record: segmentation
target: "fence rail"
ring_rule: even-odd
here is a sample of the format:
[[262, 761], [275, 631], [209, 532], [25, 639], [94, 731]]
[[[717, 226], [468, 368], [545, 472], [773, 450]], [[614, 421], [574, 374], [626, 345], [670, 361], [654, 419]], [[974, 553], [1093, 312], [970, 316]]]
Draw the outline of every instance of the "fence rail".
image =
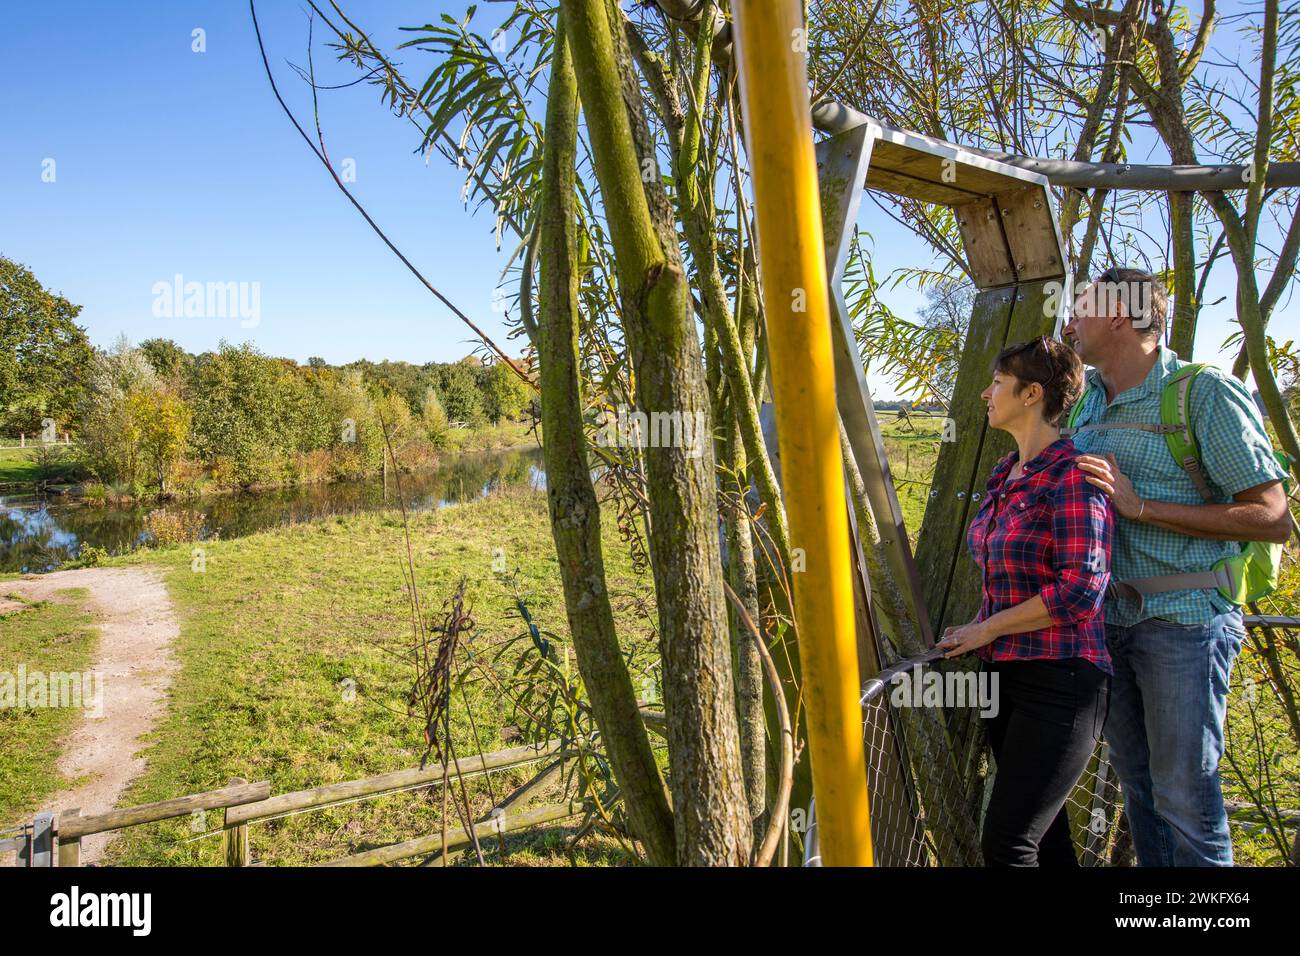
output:
[[[83, 817], [78, 807], [40, 816], [19, 828], [18, 835], [0, 840], [0, 853], [17, 852], [19, 866], [80, 866], [80, 849], [82, 837], [168, 820], [206, 810], [223, 810], [222, 833], [226, 866], [252, 866], [249, 825], [294, 813], [311, 811], [422, 787], [430, 787], [540, 761], [552, 756], [562, 759], [577, 749], [574, 744], [555, 739], [461, 759], [444, 773], [442, 766], [410, 769], [273, 796], [269, 782], [250, 783], [238, 777], [222, 788], [158, 802]], [[440, 835], [380, 848], [331, 862], [331, 866], [370, 866], [442, 849]], [[475, 833], [509, 832], [546, 822], [570, 818], [583, 812], [580, 801], [513, 814], [507, 824], [493, 818], [475, 827]], [[468, 843], [472, 837], [462, 828], [449, 829], [446, 850]]]
[[69, 447], [76, 443], [71, 442], [69, 435], [65, 434], [62, 440], [43, 441], [37, 436], [29, 436], [21, 434], [16, 438], [0, 438], [0, 442], [11, 442], [15, 444], [0, 444], [0, 451], [36, 449], [44, 447]]
[[[391, 792], [420, 786], [440, 784], [444, 774], [440, 765], [423, 768], [398, 771], [360, 780], [343, 782], [274, 797], [231, 808], [227, 815], [227, 821], [233, 824], [248, 823], [303, 810], [324, 808], [337, 803], [381, 795]], [[539, 745], [532, 744], [458, 760], [456, 773], [449, 774], [450, 778], [467, 779], [490, 771], [509, 768], [537, 761], [560, 752], [563, 746], [560, 740], [551, 740]]]
[[[469, 844], [471, 840], [469, 831], [462, 827], [449, 828], [446, 841], [440, 833], [362, 852], [322, 864], [326, 867], [365, 867], [382, 865], [420, 856], [443, 852]], [[578, 817], [586, 811], [582, 801], [571, 801], [564, 804], [543, 807], [506, 817], [494, 817], [474, 825], [474, 838], [485, 839], [495, 834], [514, 832], [549, 823], [555, 823]]]
[[102, 814], [84, 817], [63, 815], [60, 820], [59, 831], [60, 839], [75, 839], [93, 834], [150, 823], [187, 815], [197, 810], [222, 809], [267, 800], [270, 795], [270, 782], [232, 784], [220, 789], [130, 808], [113, 810]]

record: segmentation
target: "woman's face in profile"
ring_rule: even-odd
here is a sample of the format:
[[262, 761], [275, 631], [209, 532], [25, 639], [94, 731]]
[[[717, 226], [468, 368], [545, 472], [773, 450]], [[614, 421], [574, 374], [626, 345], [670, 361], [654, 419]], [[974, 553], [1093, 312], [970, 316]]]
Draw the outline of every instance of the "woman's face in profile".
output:
[[1024, 404], [1029, 397], [1028, 390], [1017, 394], [1021, 382], [1015, 375], [995, 370], [991, 384], [981, 393], [981, 398], [988, 406], [988, 422], [991, 427], [1005, 430], [1010, 422], [1029, 411]]

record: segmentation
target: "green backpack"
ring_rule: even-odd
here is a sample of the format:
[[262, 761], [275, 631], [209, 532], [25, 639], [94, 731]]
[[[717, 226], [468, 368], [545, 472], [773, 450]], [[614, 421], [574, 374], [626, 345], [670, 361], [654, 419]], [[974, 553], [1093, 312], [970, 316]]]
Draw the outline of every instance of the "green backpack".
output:
[[[1195, 588], [1214, 588], [1226, 599], [1237, 605], [1243, 605], [1267, 595], [1277, 587], [1283, 544], [1253, 541], [1241, 543], [1241, 553], [1220, 559], [1208, 570], [1155, 576], [1115, 583], [1118, 592], [1136, 598], [1140, 606], [1144, 595]], [[1166, 379], [1161, 396], [1161, 420], [1159, 424], [1135, 423], [1109, 423], [1075, 426], [1085, 404], [1082, 398], [1072, 408], [1061, 434], [1068, 438], [1081, 431], [1121, 428], [1138, 429], [1163, 434], [1173, 458], [1187, 473], [1206, 502], [1215, 503], [1215, 497], [1206, 479], [1188, 412], [1188, 398], [1191, 384], [1205, 365], [1192, 363], [1180, 367]], [[1283, 452], [1273, 451], [1286, 473], [1290, 474], [1291, 458]], [[1286, 477], [1284, 487], [1289, 495], [1291, 481]]]

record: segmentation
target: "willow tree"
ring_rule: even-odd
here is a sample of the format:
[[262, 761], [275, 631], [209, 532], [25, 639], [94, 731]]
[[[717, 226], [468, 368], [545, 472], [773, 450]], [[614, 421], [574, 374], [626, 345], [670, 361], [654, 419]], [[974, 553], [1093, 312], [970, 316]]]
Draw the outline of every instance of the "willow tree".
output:
[[[711, 68], [707, 48], [651, 13], [634, 22], [616, 3], [563, 4], [564, 27], [554, 14], [521, 3], [490, 33], [476, 31], [472, 14], [417, 28], [407, 46], [437, 53], [438, 66], [423, 84], [409, 82], [337, 3], [310, 6], [335, 34], [339, 54], [365, 69], [397, 112], [420, 128], [426, 152], [441, 153], [466, 172], [465, 198], [490, 208], [501, 236], [514, 235], [512, 318], [538, 352], [552, 529], [564, 579], [567, 613], [586, 689], [627, 810], [627, 820], [653, 862], [743, 863], [754, 853], [756, 823], [781, 830], [786, 820], [767, 820], [770, 801], [781, 788], [780, 709], [761, 690], [758, 650], [742, 618], [758, 623], [783, 667], [789, 712], [797, 709], [798, 689], [786, 571], [789, 553], [782, 501], [758, 421], [763, 369], [755, 257], [736, 159], [737, 125], [721, 122], [737, 92]], [[637, 565], [645, 563], [653, 577], [653, 616], [659, 638], [671, 795], [671, 828], [665, 825], [667, 800], [650, 760], [606, 595], [599, 532], [602, 513], [619, 524]], [[689, 442], [607, 445], [598, 435], [601, 415], [627, 409], [703, 425]], [[572, 129], [565, 49], [571, 51], [586, 122]], [[586, 468], [590, 461], [602, 466], [600, 508]], [[543, 78], [548, 84], [545, 120], [539, 121], [535, 95]], [[729, 582], [739, 605], [730, 618], [723, 594]], [[678, 250], [679, 227], [691, 235], [686, 257]], [[729, 198], [714, 195], [719, 177], [728, 182]], [[723, 562], [719, 524], [728, 546]], [[806, 760], [794, 776], [807, 779]]]
[[631, 828], [641, 840], [651, 863], [664, 866], [675, 861], [675, 839], [671, 810], [639, 711], [635, 692], [620, 648], [606, 584], [600, 527], [600, 510], [588, 467], [580, 372], [577, 250], [576, 155], [578, 120], [577, 89], [571, 60], [561, 28], [552, 62], [547, 107], [539, 232], [541, 275], [538, 337], [542, 418], [549, 512], [564, 589], [567, 617], [579, 664], [612, 767], [623, 790]]
[[[651, 551], [660, 627], [671, 773], [679, 863], [739, 864], [748, 861], [753, 837], [745, 797], [733, 694], [731, 648], [721, 582], [712, 442], [700, 440], [694, 449], [680, 442], [645, 449]], [[649, 413], [680, 415], [682, 420], [707, 423], [702, 434], [712, 435], [712, 416], [687, 276], [678, 251], [674, 219], [655, 166], [657, 162], [625, 42], [605, 0], [568, 0], [562, 5], [592, 146], [593, 159], [616, 260], [622, 323], [635, 378], [638, 406]]]

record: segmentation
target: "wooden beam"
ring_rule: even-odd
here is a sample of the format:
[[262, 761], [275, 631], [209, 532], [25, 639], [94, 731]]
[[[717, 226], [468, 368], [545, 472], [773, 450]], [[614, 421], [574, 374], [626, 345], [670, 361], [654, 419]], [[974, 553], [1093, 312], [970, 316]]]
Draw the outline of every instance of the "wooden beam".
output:
[[[248, 825], [233, 823], [230, 818], [231, 808], [225, 808], [223, 824], [223, 844], [226, 867], [243, 867], [249, 865], [251, 852]], [[233, 787], [245, 784], [246, 780], [242, 778], [232, 778], [229, 785]]]
[[1047, 190], [1039, 186], [1027, 185], [996, 193], [995, 204], [1001, 219], [1004, 238], [1019, 283], [1052, 279], [1064, 280], [1065, 269], [1057, 225]]
[[972, 278], [977, 288], [983, 290], [1010, 286], [1016, 281], [1015, 268], [1004, 236], [996, 203], [991, 199], [981, 199], [954, 208]]
[[79, 837], [67, 836], [67, 822], [80, 816], [80, 808], [73, 808], [62, 813], [58, 816], [56, 835], [58, 850], [58, 859], [57, 866], [62, 867], [80, 867], [80, 859], [81, 841]]
[[[320, 865], [326, 867], [360, 867], [377, 866], [451, 849], [471, 842], [469, 832], [463, 827], [449, 828], [445, 844], [440, 833], [366, 851]], [[584, 812], [583, 804], [577, 800], [564, 804], [548, 806], [517, 814], [505, 814], [474, 825], [474, 834], [481, 840], [497, 833], [514, 832], [547, 823], [552, 823], [578, 816]]]
[[[981, 432], [973, 471], [964, 487], [955, 489], [956, 494], [965, 493], [966, 508], [956, 529], [957, 539], [954, 554], [956, 564], [949, 581], [943, 612], [944, 627], [971, 621], [978, 611], [982, 586], [979, 569], [967, 552], [965, 541], [968, 527], [979, 507], [990, 474], [1000, 459], [1015, 449], [1015, 442], [1008, 433], [987, 427], [986, 404], [977, 397], [990, 382], [990, 364], [1002, 348], [1053, 331], [1056, 317], [1043, 313], [1047, 295], [1042, 283], [1035, 282], [1003, 290], [1004, 301], [999, 305], [1012, 308], [1001, 342], [988, 343], [981, 353], [983, 368], [970, 368], [973, 379], [965, 383], [966, 391], [954, 392], [953, 414], [960, 416], [963, 404], [975, 406], [957, 423], [958, 429], [972, 427]], [[936, 466], [936, 486], [944, 464], [942, 460]], [[959, 377], [959, 391], [962, 387], [961, 375], [968, 368], [963, 364]]]
[[945, 626], [970, 620], [948, 610], [950, 598], [969, 607], [969, 597], [956, 592], [974, 590], [979, 595], [978, 575], [966, 552], [965, 531], [969, 517], [973, 516], [971, 493], [983, 492], [987, 474], [981, 478], [976, 467], [987, 430], [987, 408], [978, 397], [989, 382], [992, 362], [1006, 341], [1015, 290], [1006, 288], [981, 291], [976, 295], [949, 413], [939, 451], [930, 492], [917, 544], [917, 561], [921, 574], [923, 591], [936, 638], [941, 637]]
[[61, 821], [60, 828], [64, 838], [77, 838], [96, 833], [188, 815], [194, 811], [232, 807], [266, 800], [270, 794], [269, 781], [240, 785], [130, 808], [113, 810], [106, 813], [92, 816], [77, 816]]
[[[359, 780], [342, 782], [268, 798], [255, 804], [232, 807], [227, 814], [227, 822], [232, 824], [249, 822], [286, 813], [325, 806], [345, 800], [371, 796], [424, 784], [437, 785], [443, 781], [443, 769], [439, 764], [421, 769], [406, 769]], [[502, 769], [539, 760], [557, 753], [563, 746], [558, 739], [543, 744], [531, 744], [487, 754], [459, 759], [459, 773], [454, 766], [448, 769], [448, 779], [466, 778], [492, 770]]]

